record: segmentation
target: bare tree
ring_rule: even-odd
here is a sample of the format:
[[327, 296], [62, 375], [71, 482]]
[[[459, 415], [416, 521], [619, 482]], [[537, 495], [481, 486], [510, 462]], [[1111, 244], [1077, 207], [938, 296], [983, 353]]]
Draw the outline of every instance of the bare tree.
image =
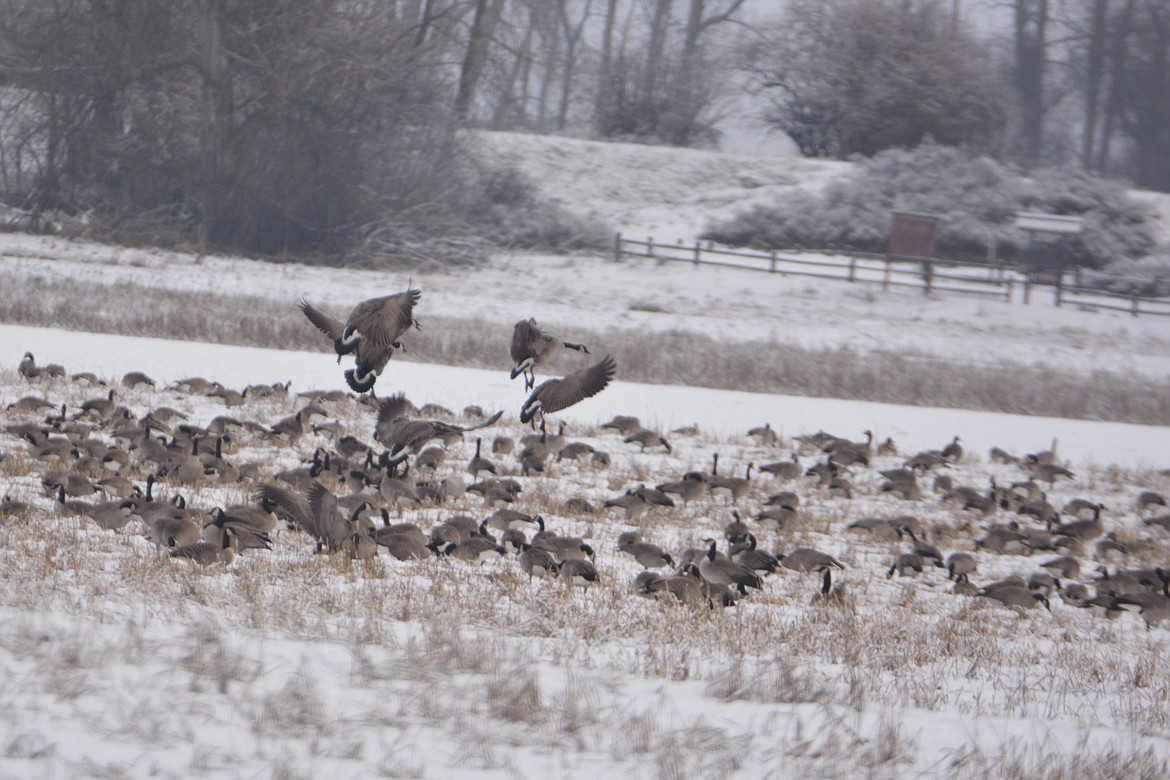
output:
[[771, 100], [770, 119], [774, 127], [788, 133], [806, 155], [840, 157], [856, 153], [869, 155], [892, 146], [913, 146], [928, 136], [943, 144], [965, 144], [986, 148], [997, 142], [1005, 117], [996, 79], [984, 52], [937, 3], [884, 0], [793, 0], [777, 28], [764, 35], [749, 56], [754, 62], [758, 89]]

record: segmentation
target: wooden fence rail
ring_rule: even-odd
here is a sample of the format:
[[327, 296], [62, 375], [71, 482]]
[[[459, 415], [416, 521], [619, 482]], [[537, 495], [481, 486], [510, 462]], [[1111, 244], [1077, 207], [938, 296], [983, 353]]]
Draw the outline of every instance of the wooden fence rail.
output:
[[618, 234], [614, 238], [613, 260], [629, 257], [653, 259], [660, 263], [682, 263], [802, 277], [829, 279], [864, 284], [880, 284], [883, 289], [897, 288], [920, 289], [923, 293], [942, 292], [998, 298], [1011, 302], [1016, 295], [1024, 303], [1030, 303], [1034, 287], [1050, 287], [1054, 292], [1054, 304], [1127, 312], [1133, 314], [1170, 315], [1170, 299], [1113, 292], [1065, 284], [1063, 273], [1043, 282], [1006, 266], [955, 262], [950, 260], [905, 258], [866, 253], [831, 256], [804, 257], [794, 253], [758, 252], [717, 247], [696, 242], [692, 245], [655, 243], [652, 238], [645, 240], [628, 239]]

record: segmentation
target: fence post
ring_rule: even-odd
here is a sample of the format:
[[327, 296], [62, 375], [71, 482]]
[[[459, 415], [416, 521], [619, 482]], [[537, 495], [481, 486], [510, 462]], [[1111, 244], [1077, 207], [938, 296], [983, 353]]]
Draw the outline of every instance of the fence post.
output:
[[770, 266], [769, 273], [776, 273], [777, 261], [776, 250], [770, 250]]
[[613, 258], [614, 262], [620, 262], [622, 254], [622, 237], [620, 232], [615, 233], [613, 248]]
[[696, 268], [700, 265], [700, 261], [701, 243], [696, 240], [694, 244], [693, 253], [693, 263]]
[[1023, 304], [1030, 304], [1030, 294], [1032, 282], [1031, 277], [1027, 275], [1023, 282], [1024, 289], [1023, 298]]
[[1132, 297], [1132, 307], [1131, 312], [1132, 316], [1137, 317], [1139, 314], [1139, 308], [1140, 296], [1135, 293]]
[[1012, 299], [1013, 287], [1013, 279], [1009, 277], [1006, 281], [1005, 301], [1010, 303]]
[[1059, 271], [1056, 275], [1054, 296], [1055, 306], [1059, 308], [1062, 302], [1063, 282], [1063, 271]]
[[848, 281], [851, 283], [855, 281], [856, 268], [856, 264], [857, 260], [856, 256], [850, 256], [850, 263], [849, 268]]
[[647, 257], [654, 257], [654, 240], [652, 236], [647, 237]]
[[924, 294], [925, 295], [929, 295], [932, 290], [933, 272], [931, 261], [923, 261]]
[[883, 291], [889, 290], [888, 289], [891, 273], [891, 262], [888, 256], [885, 260], [885, 265], [882, 284]]

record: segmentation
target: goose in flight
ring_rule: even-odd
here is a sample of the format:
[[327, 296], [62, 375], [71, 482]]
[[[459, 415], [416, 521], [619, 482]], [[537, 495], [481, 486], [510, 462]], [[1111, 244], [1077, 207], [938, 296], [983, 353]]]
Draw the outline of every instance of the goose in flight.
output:
[[522, 373], [525, 377], [525, 390], [531, 389], [535, 383], [534, 369], [552, 361], [563, 349], [567, 348], [590, 354], [589, 350], [585, 345], [562, 341], [540, 329], [534, 317], [515, 323], [510, 352], [514, 367], [511, 371], [510, 378], [514, 379]]
[[387, 450], [387, 465], [396, 465], [412, 453], [418, 454], [431, 439], [441, 439], [446, 444], [459, 439], [463, 433], [487, 427], [495, 423], [502, 415], [502, 410], [476, 425], [462, 426], [436, 420], [414, 419], [408, 415], [409, 403], [403, 394], [398, 393], [380, 402], [373, 438]]
[[549, 379], [538, 385], [522, 406], [520, 416], [521, 423], [533, 422], [538, 415], [540, 419], [540, 430], [545, 434], [545, 415], [560, 411], [600, 392], [607, 386], [616, 372], [616, 362], [608, 355], [597, 364], [571, 373], [559, 379]]
[[355, 306], [344, 323], [315, 307], [302, 297], [298, 306], [312, 324], [332, 340], [340, 363], [341, 356], [353, 353], [355, 357], [355, 367], [344, 372], [347, 383], [355, 392], [363, 393], [372, 389], [377, 379], [396, 349], [405, 349], [399, 339], [411, 326], [420, 327], [412, 315], [421, 295], [421, 289], [411, 288], [405, 291], [364, 301]]

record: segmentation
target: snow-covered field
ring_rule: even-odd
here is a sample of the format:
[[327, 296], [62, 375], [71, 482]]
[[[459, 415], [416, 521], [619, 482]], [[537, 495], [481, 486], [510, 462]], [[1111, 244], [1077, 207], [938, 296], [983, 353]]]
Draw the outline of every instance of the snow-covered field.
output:
[[[1039, 484], [1057, 511], [1075, 497], [1100, 502], [1106, 528], [1131, 547], [1124, 559], [1103, 558], [1090, 540], [1076, 553], [1081, 572], [1061, 581], [1095, 585], [1096, 570], [1166, 565], [1170, 536], [1135, 503], [1142, 491], [1170, 492], [1167, 428], [640, 385], [623, 381], [619, 378], [602, 393], [550, 419], [567, 421], [566, 436], [610, 453], [610, 466], [551, 459], [544, 474], [522, 475], [516, 454], [490, 456], [524, 487], [513, 506], [591, 544], [600, 581], [588, 591], [523, 575], [512, 557], [476, 565], [448, 558], [408, 562], [319, 554], [303, 532], [277, 530], [272, 546], [205, 569], [171, 558], [134, 524], [114, 532], [55, 507], [40, 481], [53, 468], [13, 434], [0, 433], [0, 493], [36, 505], [31, 517], [0, 517], [0, 671], [0, 776], [561, 777], [663, 777], [1165, 775], [1170, 749], [1170, 628], [1147, 629], [1135, 614], [1107, 620], [1051, 591], [1050, 609], [1012, 610], [986, 598], [954, 595], [944, 568], [886, 578], [891, 561], [910, 540], [849, 529], [858, 520], [910, 516], [941, 553], [973, 552], [980, 586], [1014, 574], [1029, 578], [1060, 551], [1000, 555], [974, 545], [993, 522], [1040, 532], [1044, 525], [1007, 509], [976, 518], [932, 486], [936, 472], [978, 490], [1028, 480], [1024, 467], [989, 461], [993, 445], [1017, 456], [1056, 447], [1073, 480]], [[506, 412], [481, 438], [526, 435], [516, 418], [526, 392], [506, 375], [511, 322], [532, 315], [570, 336], [573, 323], [618, 322], [626, 326], [876, 349], [910, 347], [935, 354], [1170, 376], [1170, 322], [1096, 312], [871, 291], [708, 269], [665, 269], [648, 262], [514, 255], [475, 271], [415, 274], [424, 295], [417, 311], [478, 317], [502, 334], [499, 371], [456, 369], [393, 358], [377, 388], [461, 412], [468, 404]], [[634, 528], [675, 555], [722, 535], [733, 505], [718, 495], [632, 518], [601, 505], [640, 483], [654, 485], [718, 463], [725, 476], [791, 457], [800, 436], [823, 430], [857, 441], [867, 429], [899, 448], [849, 472], [853, 497], [834, 496], [809, 475], [787, 484], [756, 470], [737, 510], [747, 519], [781, 488], [800, 496], [796, 516], [779, 530], [751, 520], [761, 548], [780, 553], [815, 546], [843, 562], [832, 600], [817, 597], [820, 575], [780, 570], [731, 609], [690, 608], [634, 595], [638, 563], [616, 551], [618, 534]], [[332, 356], [31, 328], [0, 325], [0, 402], [35, 394], [72, 413], [107, 390], [62, 380], [30, 383], [14, 371], [22, 353], [106, 378], [135, 417], [167, 405], [202, 427], [224, 413], [270, 425], [308, 403], [296, 393], [344, 387]], [[561, 200], [609, 219], [625, 232], [689, 241], [705, 217], [776, 187], [823, 182], [833, 165], [601, 145], [547, 144], [505, 135], [493, 138], [502, 154], [522, 155]], [[401, 275], [121, 249], [59, 239], [0, 235], [0, 273], [90, 280], [99, 296], [125, 282], [176, 289], [226, 288], [292, 302], [303, 293], [339, 311], [361, 298], [406, 287]], [[292, 448], [246, 430], [236, 435], [227, 457], [258, 472], [241, 483], [163, 484], [201, 510], [252, 500], [255, 489], [333, 442], [310, 431]], [[921, 499], [896, 499], [879, 473], [960, 436], [965, 460], [919, 477]], [[234, 406], [166, 387], [195, 374], [235, 387], [290, 381], [290, 396]], [[483, 520], [495, 510], [469, 493], [438, 505], [399, 505], [394, 513], [427, 529], [458, 512]], [[618, 414], [634, 414], [672, 443], [644, 451], [598, 425]], [[370, 443], [375, 411], [351, 401], [326, 405], [329, 417]], [[451, 446], [435, 478], [462, 476], [476, 446], [473, 433]], [[150, 373], [158, 387], [125, 390], [117, 382], [130, 369]], [[783, 439], [761, 446], [745, 434], [767, 421]], [[3, 424], [42, 420], [48, 412], [7, 410]], [[569, 371], [599, 357], [567, 353], [556, 368]], [[826, 457], [806, 444], [800, 459], [808, 467]], [[586, 498], [596, 513], [567, 509], [570, 497]]]

